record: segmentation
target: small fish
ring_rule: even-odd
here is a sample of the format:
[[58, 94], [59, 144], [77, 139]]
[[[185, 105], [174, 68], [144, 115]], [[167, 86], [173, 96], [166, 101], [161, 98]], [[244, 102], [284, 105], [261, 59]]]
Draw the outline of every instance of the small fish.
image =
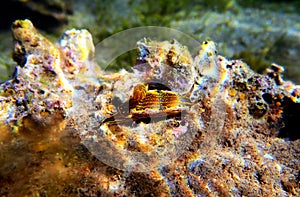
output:
[[217, 51], [215, 43], [212, 41], [205, 41], [201, 44], [199, 54], [195, 57], [195, 61], [196, 63], [195, 68], [198, 73], [199, 76], [205, 75], [203, 76], [209, 76], [215, 79], [219, 79], [220, 72], [219, 67], [217, 63]]

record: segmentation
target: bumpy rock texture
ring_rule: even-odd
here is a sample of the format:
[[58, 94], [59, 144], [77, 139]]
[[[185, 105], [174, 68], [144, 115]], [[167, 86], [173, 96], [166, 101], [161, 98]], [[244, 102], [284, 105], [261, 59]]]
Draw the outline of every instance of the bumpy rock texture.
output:
[[194, 58], [190, 55], [188, 49], [176, 40], [160, 42], [143, 39], [137, 42], [137, 63], [129, 71], [123, 70], [117, 73], [109, 73], [99, 69], [94, 61], [94, 46], [89, 31], [73, 29], [65, 32], [58, 44], [54, 44], [38, 33], [29, 20], [18, 20], [13, 23], [14, 49], [13, 58], [18, 65], [12, 79], [1, 84], [0, 89], [0, 193], [7, 196], [34, 195], [65, 196], [69, 195], [90, 196], [293, 196], [299, 196], [300, 137], [298, 124], [300, 115], [300, 88], [292, 83], [281, 78], [283, 67], [273, 64], [263, 75], [255, 73], [241, 60], [228, 60], [217, 54], [215, 44], [211, 41], [203, 41], [199, 52]]

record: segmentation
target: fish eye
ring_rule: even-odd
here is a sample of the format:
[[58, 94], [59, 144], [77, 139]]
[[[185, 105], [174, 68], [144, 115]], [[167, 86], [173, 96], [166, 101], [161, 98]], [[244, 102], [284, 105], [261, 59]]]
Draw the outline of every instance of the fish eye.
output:
[[180, 124], [177, 120], [174, 124], [174, 127], [179, 127], [180, 125]]
[[178, 69], [182, 72], [184, 68], [181, 64], [179, 64]]

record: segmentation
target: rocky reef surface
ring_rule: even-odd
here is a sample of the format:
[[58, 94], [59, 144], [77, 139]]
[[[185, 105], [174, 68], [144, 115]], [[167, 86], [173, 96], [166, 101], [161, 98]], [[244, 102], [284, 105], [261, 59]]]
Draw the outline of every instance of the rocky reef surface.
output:
[[38, 32], [29, 20], [16, 20], [12, 26], [14, 44], [13, 59], [17, 64], [13, 78], [0, 84], [0, 193], [4, 196], [36, 195], [49, 196], [299, 196], [300, 139], [298, 123], [300, 119], [300, 87], [282, 78], [283, 67], [272, 63], [263, 75], [252, 71], [247, 64], [240, 60], [229, 60], [219, 54], [213, 41], [203, 41], [196, 55], [192, 55], [187, 47], [175, 40], [159, 41], [143, 38], [137, 41], [137, 50], [136, 63], [131, 69], [113, 73], [99, 68], [95, 60], [95, 49], [92, 37], [87, 30], [72, 29], [65, 32], [57, 43], [53, 43]]

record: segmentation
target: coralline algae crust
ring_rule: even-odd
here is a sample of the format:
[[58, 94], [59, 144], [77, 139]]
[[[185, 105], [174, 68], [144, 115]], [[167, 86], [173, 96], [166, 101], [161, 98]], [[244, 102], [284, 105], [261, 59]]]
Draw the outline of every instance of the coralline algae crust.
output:
[[15, 75], [12, 79], [1, 84], [0, 89], [0, 140], [1, 144], [0, 157], [0, 194], [5, 195], [50, 195], [59, 196], [72, 195], [93, 196], [97, 195], [110, 196], [279, 196], [297, 196], [299, 192], [299, 127], [296, 127], [300, 109], [300, 87], [281, 78], [283, 67], [274, 64], [263, 74], [254, 73], [246, 63], [239, 60], [228, 60], [217, 53], [215, 44], [211, 41], [204, 41], [199, 48], [199, 53], [193, 58], [186, 47], [175, 40], [161, 42], [145, 39], [137, 40], [137, 63], [130, 70], [111, 73], [100, 70], [94, 60], [95, 50], [91, 36], [87, 30], [68, 30], [57, 44], [51, 43], [37, 31], [29, 20], [16, 20], [12, 27], [15, 45], [13, 56], [17, 64]]

